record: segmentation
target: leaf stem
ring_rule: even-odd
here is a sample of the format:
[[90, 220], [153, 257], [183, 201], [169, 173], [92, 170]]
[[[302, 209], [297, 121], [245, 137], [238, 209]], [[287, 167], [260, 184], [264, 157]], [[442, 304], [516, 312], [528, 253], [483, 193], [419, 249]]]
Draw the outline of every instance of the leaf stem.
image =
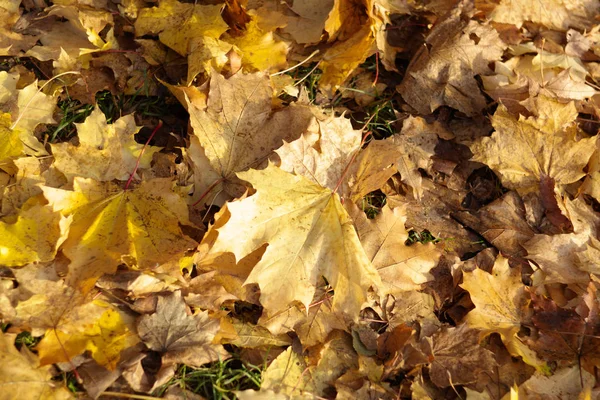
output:
[[370, 131], [366, 132], [357, 151], [353, 154], [350, 160], [347, 164], [342, 173], [339, 180], [338, 181], [334, 190], [333, 189], [333, 193], [337, 192], [338, 189], [345, 177], [348, 172], [350, 167], [354, 161], [355, 161], [356, 157], [362, 148], [367, 139], [372, 133], [373, 132]]
[[163, 124], [162, 120], [159, 120], [158, 124], [157, 125], [146, 142], [139, 155], [136, 161], [136, 164], [133, 171], [130, 175], [128, 180], [125, 186], [124, 190], [128, 190], [133, 178], [139, 167], [140, 161], [143, 154], [149, 143]]
[[222, 177], [211, 184], [204, 192], [196, 202], [192, 204], [192, 207], [194, 207], [200, 203], [218, 184], [223, 182], [225, 179], [226, 178]]

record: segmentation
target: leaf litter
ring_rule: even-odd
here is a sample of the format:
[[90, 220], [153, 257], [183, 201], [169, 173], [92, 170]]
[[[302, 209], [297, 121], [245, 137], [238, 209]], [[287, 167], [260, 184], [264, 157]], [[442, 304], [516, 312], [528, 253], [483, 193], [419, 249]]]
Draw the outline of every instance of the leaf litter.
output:
[[14, 0], [0, 6], [0, 178], [0, 398], [51, 399], [121, 397], [280, 399], [596, 398], [600, 395], [598, 342], [599, 320], [600, 207], [598, 131], [600, 124], [600, 5], [592, 0], [514, 1], [386, 1], [380, 0], [183, 2], [179, 0], [61, 2]]

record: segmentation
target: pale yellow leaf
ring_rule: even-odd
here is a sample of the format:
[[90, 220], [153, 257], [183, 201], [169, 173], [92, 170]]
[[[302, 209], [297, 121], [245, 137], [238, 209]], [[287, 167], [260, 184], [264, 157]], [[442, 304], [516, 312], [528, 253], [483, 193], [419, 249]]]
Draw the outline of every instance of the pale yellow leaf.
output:
[[149, 168], [154, 153], [159, 152], [160, 148], [153, 146], [146, 147], [142, 156], [140, 154], [144, 145], [136, 142], [133, 137], [141, 128], [136, 126], [133, 115], [128, 115], [120, 118], [109, 125], [104, 114], [97, 106], [84, 123], [76, 124], [80, 144], [76, 146], [68, 142], [60, 143], [51, 145], [55, 160], [54, 165], [71, 181], [76, 177], [89, 178], [100, 181], [127, 180], [135, 168], [139, 158], [139, 169]]
[[380, 288], [382, 282], [364, 252], [350, 218], [341, 204], [338, 196], [300, 176], [291, 175], [270, 164], [264, 171], [251, 170], [238, 175], [258, 189], [255, 195], [240, 201], [227, 203], [232, 216], [225, 225], [218, 230], [219, 234], [211, 253], [233, 252], [238, 260], [265, 244], [269, 244], [262, 258], [252, 271], [245, 284], [257, 283], [261, 290], [260, 300], [270, 314], [284, 309], [291, 303], [298, 301], [307, 309], [315, 294], [317, 282], [323, 275], [336, 291], [332, 304], [335, 311], [346, 315], [351, 319], [356, 318], [365, 300], [369, 287]]

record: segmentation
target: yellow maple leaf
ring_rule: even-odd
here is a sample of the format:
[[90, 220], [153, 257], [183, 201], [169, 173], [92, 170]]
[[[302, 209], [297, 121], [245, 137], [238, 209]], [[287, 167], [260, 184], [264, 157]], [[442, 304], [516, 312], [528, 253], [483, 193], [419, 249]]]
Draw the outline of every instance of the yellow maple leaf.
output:
[[[275, 151], [281, 159], [280, 168], [286, 171], [301, 175], [319, 185], [333, 190], [344, 177], [348, 164], [361, 145], [361, 130], [353, 130], [351, 121], [344, 117], [336, 117], [323, 115], [316, 112], [317, 116], [316, 124], [312, 124], [307, 131], [298, 139], [289, 143], [285, 143]], [[340, 192], [345, 196], [349, 190], [344, 180]]]
[[134, 333], [133, 318], [112, 308], [109, 304], [96, 300], [92, 305], [99, 308], [99, 317], [90, 324], [83, 324], [76, 320], [71, 324], [62, 324], [54, 329], [49, 329], [36, 348], [39, 354], [42, 365], [46, 365], [61, 362], [68, 362], [71, 358], [88, 350], [97, 363], [111, 370], [115, 369], [120, 359], [121, 351], [134, 345], [139, 342], [138, 336]]
[[0, 331], [0, 383], [1, 397], [5, 399], [40, 400], [63, 400], [72, 399], [73, 395], [69, 391], [60, 381], [53, 380], [52, 370], [52, 366], [40, 366], [37, 356], [32, 354], [24, 345], [19, 352], [14, 345], [16, 335], [10, 334], [6, 334]]
[[136, 126], [133, 115], [124, 116], [111, 124], [107, 123], [104, 113], [97, 106], [84, 123], [76, 124], [79, 141], [79, 145], [75, 146], [69, 142], [51, 145], [55, 160], [54, 165], [70, 180], [76, 177], [91, 178], [100, 181], [110, 181], [114, 179], [127, 180], [135, 168], [139, 158], [138, 169], [149, 168], [154, 153], [162, 149], [154, 146], [148, 146], [140, 158], [140, 153], [144, 145], [136, 143], [134, 136], [141, 128]]
[[11, 115], [7, 113], [0, 114], [0, 167], [12, 158], [21, 155], [23, 150], [23, 146], [20, 140], [18, 132], [10, 128], [12, 123], [11, 119]]
[[233, 48], [232, 44], [218, 39], [206, 36], [202, 36], [191, 39], [190, 44], [190, 53], [188, 57], [188, 68], [187, 83], [191, 84], [196, 76], [201, 73], [208, 73], [212, 70], [220, 72], [229, 60], [227, 53]]
[[480, 329], [485, 336], [494, 332], [499, 333], [508, 350], [515, 356], [521, 356], [526, 363], [539, 367], [543, 366], [543, 362], [538, 359], [535, 353], [524, 344], [517, 336], [523, 321], [527, 320], [529, 313], [527, 307], [529, 300], [522, 282], [520, 269], [511, 269], [506, 258], [499, 256], [496, 260], [491, 274], [477, 268], [471, 272], [463, 274], [463, 283], [459, 286], [468, 291], [475, 308], [467, 314], [466, 321], [470, 327]]
[[237, 174], [240, 178], [249, 182], [258, 190], [256, 194], [240, 201], [227, 203], [231, 214], [229, 221], [218, 230], [219, 236], [210, 252], [233, 252], [238, 260], [265, 244], [269, 244], [261, 259], [251, 272], [246, 282], [259, 284], [261, 291], [260, 301], [270, 314], [280, 311], [293, 302], [300, 302], [307, 311], [316, 291], [316, 283], [322, 275], [334, 288], [333, 310], [355, 320], [366, 298], [367, 292], [372, 287], [378, 289], [382, 285], [378, 273], [371, 264], [363, 250], [351, 220], [336, 194], [300, 176], [294, 176], [270, 164], [266, 169], [261, 171], [253, 170]]
[[205, 36], [217, 39], [229, 28], [221, 16], [222, 5], [202, 5], [186, 3], [181, 3], [175, 0], [161, 0], [158, 7], [146, 8], [141, 10], [135, 24], [136, 37], [159, 33], [160, 41], [183, 56], [188, 56], [190, 48], [190, 42], [193, 38]]
[[285, 42], [275, 41], [272, 32], [266, 32], [261, 29], [256, 19], [252, 19], [247, 25], [243, 35], [238, 37], [224, 38], [228, 42], [234, 44], [242, 57], [242, 63], [251, 71], [256, 70], [261, 71], [273, 69], [285, 65], [288, 46]]
[[7, 266], [19, 266], [34, 262], [47, 262], [52, 260], [56, 254], [57, 247], [65, 238], [70, 220], [55, 212], [49, 207], [41, 205], [37, 198], [31, 197], [24, 205], [16, 217], [16, 221], [10, 223], [0, 220], [0, 236], [3, 240], [0, 244], [0, 264]]
[[535, 116], [526, 118], [521, 116], [517, 119], [501, 104], [492, 118], [492, 124], [496, 130], [491, 137], [485, 137], [470, 147], [475, 160], [485, 163], [500, 176], [503, 185], [522, 194], [539, 190], [540, 178], [542, 174], [554, 179], [557, 185], [564, 185], [575, 182], [585, 176], [583, 170], [596, 148], [597, 137], [583, 138], [575, 123], [578, 113], [573, 102], [566, 104], [541, 96], [532, 100], [532, 106]]
[[38, 82], [36, 81], [28, 85], [21, 89], [16, 90], [16, 84], [19, 78], [19, 73], [7, 73], [3, 71], [0, 74], [0, 110], [10, 115], [13, 123], [8, 123], [7, 114], [4, 114], [2, 124], [7, 126], [12, 132], [10, 137], [17, 135], [24, 146], [21, 147], [26, 154], [39, 156], [42, 155], [47, 155], [45, 148], [34, 135], [35, 128], [41, 124], [45, 124], [54, 123], [53, 115], [56, 105], [58, 99], [54, 96], [45, 94], [38, 89]]
[[326, 51], [320, 64], [319, 64], [323, 74], [319, 83], [320, 87], [328, 91], [335, 90], [349, 77], [353, 70], [368, 58], [375, 50], [375, 38], [373, 34], [373, 27], [369, 25], [364, 25], [361, 29], [356, 31], [351, 37], [344, 41], [337, 42]]
[[143, 269], [148, 269], [159, 265], [177, 254], [195, 246], [196, 242], [183, 234], [179, 224], [189, 224], [187, 206], [181, 196], [172, 190], [173, 184], [170, 179], [156, 179], [142, 183], [135, 190], [124, 190], [114, 184], [108, 183], [103, 184], [89, 179], [74, 178], [73, 191], [43, 187], [44, 194], [54, 209], [65, 215], [72, 215], [73, 219], [68, 237], [61, 247], [64, 254], [71, 260], [67, 281], [74, 285], [88, 290], [103, 273], [114, 273], [118, 264], [123, 263]]
[[8, 295], [0, 304], [0, 312], [6, 317], [10, 317], [12, 326], [31, 332], [33, 336], [45, 335], [37, 346], [41, 364], [46, 365], [58, 362], [66, 362], [88, 350], [97, 363], [113, 370], [120, 358], [120, 351], [135, 344], [140, 340], [135, 333], [134, 318], [130, 315], [107, 303], [100, 293], [85, 294], [66, 285], [62, 280], [58, 280], [52, 265], [45, 268], [31, 264], [14, 271], [15, 277], [19, 282], [19, 286], [3, 293]]

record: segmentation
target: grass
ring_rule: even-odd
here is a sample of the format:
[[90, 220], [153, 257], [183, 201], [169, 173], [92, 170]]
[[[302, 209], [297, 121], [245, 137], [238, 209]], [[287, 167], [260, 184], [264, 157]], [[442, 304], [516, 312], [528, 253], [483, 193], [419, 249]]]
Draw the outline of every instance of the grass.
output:
[[[166, 102], [165, 96], [146, 96], [139, 93], [130, 96], [124, 95], [114, 95], [109, 91], [104, 91], [96, 93], [96, 104], [105, 115], [108, 123], [113, 123], [122, 116], [127, 114], [134, 113], [142, 118], [163, 117], [169, 108]], [[66, 98], [59, 101], [57, 105], [60, 110], [60, 119], [57, 125], [48, 125], [47, 135], [50, 143], [66, 141], [76, 135], [76, 128], [75, 124], [84, 122], [94, 109], [94, 105], [90, 104], [83, 104], [77, 100], [67, 96]]]
[[34, 347], [38, 344], [41, 339], [41, 337], [36, 337], [32, 336], [30, 332], [25, 331], [18, 334], [15, 341], [15, 345], [19, 350], [22, 346], [26, 346], [29, 350], [33, 350]]
[[429, 243], [437, 243], [441, 241], [441, 240], [433, 236], [429, 231], [425, 230], [419, 233], [413, 230], [409, 231], [409, 236], [406, 241], [406, 245], [411, 245], [415, 243], [420, 243], [424, 244]]
[[287, 73], [290, 76], [296, 81], [296, 85], [301, 85], [306, 89], [310, 102], [313, 103], [316, 101], [319, 90], [319, 82], [322, 76], [322, 72], [318, 67], [317, 69], [318, 63], [311, 63], [309, 64], [303, 65]]
[[381, 209], [386, 203], [386, 196], [379, 190], [366, 194], [359, 205], [366, 214], [367, 218], [372, 219], [376, 217], [380, 213]]
[[54, 143], [67, 140], [74, 136], [76, 132], [75, 123], [81, 123], [90, 115], [93, 110], [93, 106], [89, 104], [82, 104], [77, 100], [71, 99], [70, 97], [64, 100], [60, 100], [57, 105], [62, 112], [60, 121], [55, 127], [49, 126], [48, 133], [47, 131], [49, 143]]
[[370, 131], [375, 139], [383, 139], [393, 135], [396, 133], [394, 125], [397, 120], [393, 105], [393, 100], [390, 98], [383, 98], [372, 103], [365, 109], [366, 117], [360, 121], [363, 125], [366, 124], [366, 131]]
[[182, 389], [187, 390], [205, 397], [209, 399], [222, 400], [232, 400], [237, 398], [234, 393], [236, 391], [250, 389], [259, 389], [261, 384], [261, 378], [264, 368], [244, 363], [239, 357], [235, 356], [227, 360], [215, 362], [200, 368], [193, 368], [183, 365], [179, 367], [174, 378], [164, 385], [155, 390], [153, 396], [163, 396], [169, 387], [177, 385]]

